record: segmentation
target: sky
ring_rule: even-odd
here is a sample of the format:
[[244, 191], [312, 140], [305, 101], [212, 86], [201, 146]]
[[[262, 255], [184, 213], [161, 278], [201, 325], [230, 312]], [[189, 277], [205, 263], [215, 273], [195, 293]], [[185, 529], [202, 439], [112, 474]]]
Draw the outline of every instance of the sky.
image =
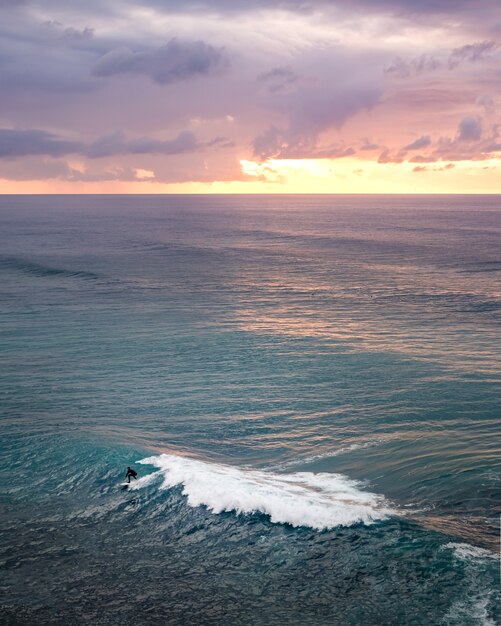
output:
[[0, 193], [501, 193], [501, 1], [491, 0], [0, 0]]

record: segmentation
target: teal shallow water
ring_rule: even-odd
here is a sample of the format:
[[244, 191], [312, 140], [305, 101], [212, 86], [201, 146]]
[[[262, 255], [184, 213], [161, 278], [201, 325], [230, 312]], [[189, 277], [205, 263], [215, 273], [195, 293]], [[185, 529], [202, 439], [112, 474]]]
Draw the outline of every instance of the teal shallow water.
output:
[[[6, 623], [76, 623], [493, 624], [500, 618], [498, 540], [501, 503], [501, 422], [499, 414], [499, 291], [501, 211], [498, 197], [4, 197], [0, 199], [2, 465], [9, 473], [0, 490], [4, 523], [0, 536], [3, 613]], [[125, 467], [133, 462], [143, 481], [130, 493], [118, 489]], [[153, 464], [137, 465], [137, 461], [153, 456]]]

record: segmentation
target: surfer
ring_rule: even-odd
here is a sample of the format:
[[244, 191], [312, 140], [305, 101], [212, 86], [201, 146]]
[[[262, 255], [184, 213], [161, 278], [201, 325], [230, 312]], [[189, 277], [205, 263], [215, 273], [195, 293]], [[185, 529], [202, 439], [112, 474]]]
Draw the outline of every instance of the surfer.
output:
[[136, 481], [137, 479], [137, 472], [129, 467], [127, 469], [126, 478], [129, 480], [126, 482], [130, 483], [130, 478], [133, 477]]

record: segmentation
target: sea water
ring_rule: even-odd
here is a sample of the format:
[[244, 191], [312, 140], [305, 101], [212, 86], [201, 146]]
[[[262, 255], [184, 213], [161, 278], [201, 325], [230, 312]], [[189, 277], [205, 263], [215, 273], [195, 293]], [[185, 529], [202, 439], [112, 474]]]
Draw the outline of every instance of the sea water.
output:
[[[3, 624], [90, 624], [495, 625], [501, 616], [499, 544], [501, 501], [500, 333], [501, 196], [5, 196], [0, 199], [0, 353], [1, 433], [0, 618]], [[128, 465], [139, 473], [128, 490], [121, 487]]]

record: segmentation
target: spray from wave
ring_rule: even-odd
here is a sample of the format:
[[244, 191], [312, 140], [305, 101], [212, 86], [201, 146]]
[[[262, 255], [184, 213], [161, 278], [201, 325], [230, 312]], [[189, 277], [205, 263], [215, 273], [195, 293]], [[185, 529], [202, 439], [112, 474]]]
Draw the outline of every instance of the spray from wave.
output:
[[304, 526], [320, 530], [360, 523], [369, 524], [386, 518], [395, 513], [383, 496], [360, 490], [360, 484], [339, 474], [301, 472], [288, 474], [280, 474], [204, 462], [184, 457], [164, 454], [144, 459], [138, 462], [158, 467], [157, 471], [137, 481], [131, 488], [138, 489], [158, 478], [163, 478], [161, 488], [166, 489], [179, 485], [183, 485], [183, 492], [190, 507], [205, 506], [213, 512], [234, 511], [238, 514], [264, 513], [274, 523], [289, 524], [296, 527]]

